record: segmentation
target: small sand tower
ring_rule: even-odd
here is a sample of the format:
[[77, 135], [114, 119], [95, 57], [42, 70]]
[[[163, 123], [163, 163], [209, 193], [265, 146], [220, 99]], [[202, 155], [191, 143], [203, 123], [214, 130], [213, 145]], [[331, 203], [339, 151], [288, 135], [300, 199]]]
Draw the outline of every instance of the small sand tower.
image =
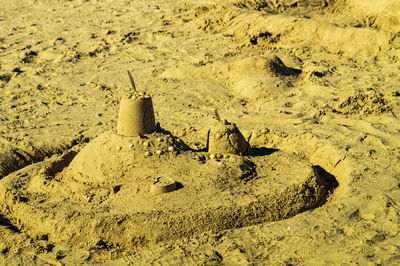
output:
[[139, 93], [136, 89], [134, 81], [129, 71], [128, 70], [128, 74], [133, 88], [133, 92], [129, 94], [124, 96], [121, 101], [118, 119], [117, 130], [118, 134], [125, 136], [136, 136], [144, 134], [149, 134], [155, 131], [155, 119], [152, 101], [151, 97], [146, 95], [145, 92]]
[[241, 155], [248, 155], [252, 152], [249, 144], [234, 123], [232, 124], [225, 120], [223, 121], [218, 121], [215, 125], [211, 127], [209, 131], [208, 142], [208, 152], [213, 153], [221, 153], [225, 154], [227, 153]]

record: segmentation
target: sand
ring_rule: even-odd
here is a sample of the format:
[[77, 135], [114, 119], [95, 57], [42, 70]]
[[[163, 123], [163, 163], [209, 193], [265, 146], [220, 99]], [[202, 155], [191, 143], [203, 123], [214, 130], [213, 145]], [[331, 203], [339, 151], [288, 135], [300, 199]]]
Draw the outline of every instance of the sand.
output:
[[[395, 0], [374, 1], [370, 0], [184, 1], [100, 1], [0, 0], [0, 265], [60, 265], [89, 264], [122, 265], [164, 264], [168, 265], [337, 264], [371, 264], [396, 265], [400, 263], [400, 165], [400, 36], [400, 3]], [[155, 132], [136, 137], [118, 135], [117, 128], [121, 98], [132, 91], [127, 69], [132, 73], [138, 91], [144, 91], [151, 96], [157, 126]], [[240, 145], [224, 142], [208, 153], [210, 132], [213, 143], [225, 135], [224, 130], [215, 130], [225, 119], [235, 127], [227, 133], [227, 140], [240, 140]]]

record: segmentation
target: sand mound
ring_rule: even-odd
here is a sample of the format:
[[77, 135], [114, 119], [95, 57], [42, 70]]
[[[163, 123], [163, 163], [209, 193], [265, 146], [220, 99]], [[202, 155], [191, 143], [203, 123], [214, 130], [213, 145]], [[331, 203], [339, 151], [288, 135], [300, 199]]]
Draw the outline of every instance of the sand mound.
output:
[[2, 209], [9, 209], [13, 218], [33, 235], [40, 236], [45, 235], [53, 241], [67, 241], [80, 245], [105, 243], [112, 246], [129, 246], [179, 238], [207, 231], [217, 232], [224, 229], [241, 227], [268, 221], [274, 221], [291, 217], [301, 212], [315, 208], [323, 204], [334, 187], [334, 178], [319, 167], [314, 167], [295, 155], [282, 151], [277, 151], [271, 154], [258, 152], [256, 157], [243, 157], [234, 155], [216, 156], [210, 159], [206, 153], [187, 150], [183, 142], [169, 134], [158, 132], [148, 135], [143, 140], [139, 137], [124, 137], [112, 132], [107, 132], [94, 140], [75, 156], [76, 152], [70, 151], [43, 164], [30, 167], [24, 173], [20, 171], [6, 177], [0, 182], [0, 194]]
[[[189, 149], [183, 142], [170, 134], [158, 132], [140, 137], [125, 137], [118, 134], [109, 132], [100, 136], [90, 143], [90, 145], [81, 151], [73, 161], [68, 169], [68, 176], [78, 182], [86, 184], [90, 184], [115, 183], [114, 177], [123, 178], [130, 171], [142, 161], [146, 159], [150, 161], [149, 168], [155, 168], [163, 160], [169, 160], [181, 152]], [[165, 167], [161, 164], [160, 167]]]
[[231, 62], [219, 67], [230, 74], [226, 77], [232, 85], [233, 93], [238, 96], [248, 99], [262, 99], [279, 96], [290, 88], [293, 87], [292, 82], [296, 81], [299, 76], [302, 72], [302, 70], [297, 68], [287, 66], [278, 56], [271, 54], [270, 55], [260, 56], [252, 56]]

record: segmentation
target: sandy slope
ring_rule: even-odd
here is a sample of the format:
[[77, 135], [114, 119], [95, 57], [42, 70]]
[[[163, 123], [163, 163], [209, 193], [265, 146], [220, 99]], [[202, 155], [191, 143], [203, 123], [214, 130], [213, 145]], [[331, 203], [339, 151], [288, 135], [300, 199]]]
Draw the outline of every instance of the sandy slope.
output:
[[[101, 263], [109, 265], [156, 263], [161, 264], [363, 264], [397, 265], [400, 261], [400, 165], [400, 20], [400, 3], [396, 0], [375, 1], [371, 0], [325, 0], [159, 1], [55, 1], [48, 0], [12, 1], [0, 0], [0, 152], [1, 172], [0, 191], [7, 179], [17, 180], [48, 164], [50, 156], [72, 148], [79, 150], [98, 135], [115, 127], [120, 97], [130, 90], [126, 69], [132, 70], [138, 86], [153, 96], [156, 120], [174, 135], [181, 138], [193, 149], [205, 148], [208, 128], [215, 122], [215, 109], [220, 116], [236, 123], [252, 146], [278, 149], [290, 153], [313, 165], [320, 165], [340, 183], [326, 204], [288, 219], [216, 232], [207, 231], [173, 241], [121, 247], [101, 242], [87, 244], [56, 241], [49, 236], [36, 236], [14, 216], [7, 203], [15, 199], [7, 198], [0, 202], [0, 262], [5, 265], [22, 264], [62, 264]], [[290, 166], [290, 161], [278, 165], [284, 169]]]

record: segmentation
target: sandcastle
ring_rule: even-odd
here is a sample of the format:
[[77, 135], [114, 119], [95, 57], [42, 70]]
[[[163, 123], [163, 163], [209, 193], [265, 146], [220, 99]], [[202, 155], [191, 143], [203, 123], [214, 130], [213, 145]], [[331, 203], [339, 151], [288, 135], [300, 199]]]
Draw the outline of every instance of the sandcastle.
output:
[[139, 93], [136, 89], [134, 81], [129, 71], [128, 71], [133, 91], [129, 94], [124, 96], [121, 101], [118, 119], [117, 130], [118, 133], [124, 136], [137, 136], [141, 134], [149, 134], [154, 132], [156, 126], [155, 121], [152, 99], [144, 92]]
[[[121, 246], [133, 246], [186, 237], [206, 231], [217, 231], [288, 218], [298, 213], [318, 207], [325, 202], [332, 188], [326, 174], [290, 152], [279, 151], [267, 156], [251, 156], [250, 146], [234, 123], [220, 121], [209, 130], [208, 151], [198, 151], [191, 149], [180, 139], [155, 124], [154, 113], [151, 97], [137, 92], [132, 78], [133, 93], [122, 99], [121, 103], [117, 129], [106, 132], [91, 141], [78, 152], [72, 149], [59, 156], [52, 157], [44, 163], [31, 165], [0, 180], [0, 208], [10, 211], [10, 215], [26, 228], [32, 236], [46, 236], [53, 241], [68, 241], [72, 243], [85, 245], [89, 242], [94, 245], [98, 242]], [[217, 157], [206, 156], [214, 153], [229, 154], [229, 156]], [[287, 165], [287, 161], [291, 162], [290, 169], [279, 165]], [[30, 194], [29, 201], [24, 201], [26, 194]]]
[[246, 140], [235, 124], [230, 123], [226, 120], [220, 121], [219, 119], [218, 123], [211, 127], [208, 134], [208, 141], [207, 146], [210, 153], [224, 153], [240, 155], [251, 155], [251, 148], [249, 144]]

